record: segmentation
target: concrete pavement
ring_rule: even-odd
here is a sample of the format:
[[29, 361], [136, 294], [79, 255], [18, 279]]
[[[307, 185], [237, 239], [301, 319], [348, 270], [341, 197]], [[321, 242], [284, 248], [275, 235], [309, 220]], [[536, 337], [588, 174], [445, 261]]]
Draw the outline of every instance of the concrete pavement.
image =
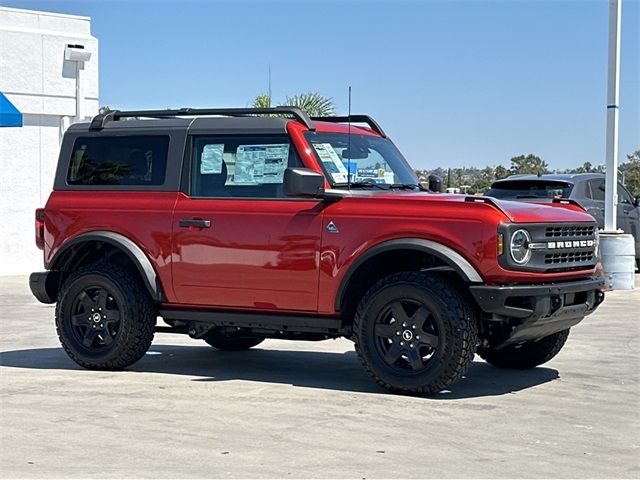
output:
[[148, 355], [125, 372], [94, 372], [81, 369], [68, 359], [58, 344], [53, 323], [53, 307], [39, 304], [29, 293], [25, 277], [0, 277], [0, 477], [70, 477], [81, 478], [310, 477], [343, 478], [406, 477], [640, 478], [640, 290], [610, 293], [598, 311], [572, 330], [568, 343], [555, 360], [525, 373], [499, 370], [476, 358], [468, 376], [450, 390], [429, 399], [390, 395], [376, 386], [364, 373], [348, 340], [313, 343], [268, 340], [252, 351], [235, 353], [217, 351], [203, 343], [179, 335], [158, 334]]

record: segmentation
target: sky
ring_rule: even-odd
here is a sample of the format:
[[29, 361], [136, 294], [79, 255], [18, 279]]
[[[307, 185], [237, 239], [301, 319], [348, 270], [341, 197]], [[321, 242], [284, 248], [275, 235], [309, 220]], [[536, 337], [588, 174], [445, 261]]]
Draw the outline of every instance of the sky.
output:
[[[367, 113], [377, 120], [415, 168], [508, 165], [511, 157], [532, 152], [545, 160], [552, 169], [570, 168], [588, 161], [594, 165], [605, 164], [608, 17], [609, 9], [607, 0], [575, 1], [441, 1], [263, 2], [100, 0], [68, 1], [0, 0], [3, 6], [91, 16], [93, 33], [100, 41], [100, 104], [120, 109], [249, 106], [254, 96], [267, 91], [269, 64], [271, 68], [273, 101], [280, 104], [286, 96], [313, 90], [334, 99], [339, 114], [347, 113], [348, 86], [352, 87], [352, 113]], [[640, 0], [623, 0], [620, 99], [620, 162], [640, 146]]]

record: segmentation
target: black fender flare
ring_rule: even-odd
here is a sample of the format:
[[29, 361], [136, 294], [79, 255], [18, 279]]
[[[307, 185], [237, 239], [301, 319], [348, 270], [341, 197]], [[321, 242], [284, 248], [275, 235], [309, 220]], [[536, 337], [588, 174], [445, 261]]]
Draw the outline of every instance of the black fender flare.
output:
[[373, 257], [381, 253], [396, 250], [413, 250], [428, 253], [442, 260], [450, 267], [459, 274], [464, 281], [471, 283], [483, 283], [483, 279], [475, 268], [461, 255], [450, 247], [434, 241], [417, 238], [407, 238], [403, 239], [397, 239], [383, 242], [372, 247], [365, 251], [349, 268], [342, 280], [338, 289], [335, 302], [335, 307], [336, 311], [340, 311], [346, 290], [353, 275], [361, 265]]
[[107, 231], [92, 231], [75, 237], [64, 244], [56, 253], [49, 263], [49, 270], [57, 270], [67, 254], [73, 247], [86, 242], [97, 241], [107, 243], [116, 247], [123, 251], [135, 265], [141, 276], [147, 289], [153, 300], [160, 302], [164, 301], [164, 295], [156, 273], [148, 257], [138, 245], [130, 239], [118, 233]]

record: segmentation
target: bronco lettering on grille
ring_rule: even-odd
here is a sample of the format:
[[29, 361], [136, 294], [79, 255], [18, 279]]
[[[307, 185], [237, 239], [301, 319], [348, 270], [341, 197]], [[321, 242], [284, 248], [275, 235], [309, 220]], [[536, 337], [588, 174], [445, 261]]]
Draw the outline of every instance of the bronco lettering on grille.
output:
[[565, 241], [547, 242], [547, 248], [550, 249], [575, 248], [593, 247], [595, 244], [595, 240], [575, 240], [573, 241]]

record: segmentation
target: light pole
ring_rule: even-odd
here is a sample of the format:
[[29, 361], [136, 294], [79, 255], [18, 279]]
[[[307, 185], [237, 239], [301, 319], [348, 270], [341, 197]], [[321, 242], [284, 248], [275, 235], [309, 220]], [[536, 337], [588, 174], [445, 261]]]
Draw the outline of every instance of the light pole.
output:
[[617, 227], [616, 222], [617, 191], [618, 155], [618, 131], [619, 95], [620, 46], [621, 0], [609, 0], [609, 8], [608, 75], [607, 110], [606, 153], [605, 198], [605, 209], [604, 230], [608, 232], [615, 232]]
[[608, 86], [607, 97], [606, 163], [605, 186], [605, 209], [604, 230], [600, 235], [600, 251], [603, 270], [606, 283], [609, 288], [617, 290], [630, 290], [634, 289], [635, 251], [635, 242], [632, 234], [626, 234], [617, 229], [616, 221], [617, 213], [618, 144], [619, 87], [620, 53], [621, 0], [609, 0]]
[[80, 121], [84, 119], [83, 103], [84, 99], [83, 84], [81, 77], [81, 71], [84, 69], [85, 63], [89, 61], [91, 57], [91, 52], [86, 51], [84, 45], [73, 45], [69, 44], [65, 46], [64, 57], [65, 60], [75, 63], [76, 85], [75, 93], [76, 107], [76, 121]]

